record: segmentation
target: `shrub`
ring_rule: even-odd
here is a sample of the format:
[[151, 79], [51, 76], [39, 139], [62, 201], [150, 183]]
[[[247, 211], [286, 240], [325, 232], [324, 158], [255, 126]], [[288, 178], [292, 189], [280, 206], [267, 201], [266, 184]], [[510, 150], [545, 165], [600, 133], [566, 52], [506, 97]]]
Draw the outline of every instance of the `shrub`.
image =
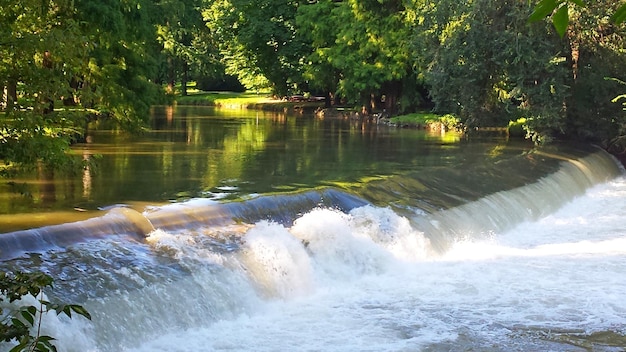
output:
[[508, 125], [508, 134], [510, 137], [521, 138], [525, 138], [527, 134], [526, 133], [526, 118], [520, 118], [515, 121], [510, 121]]
[[30, 273], [18, 272], [12, 273], [0, 272], [0, 302], [14, 303], [30, 295], [37, 298], [38, 306], [25, 304], [17, 307], [13, 305], [0, 307], [0, 341], [7, 343], [18, 342], [9, 352], [19, 352], [24, 351], [35, 352], [45, 352], [58, 351], [52, 343], [53, 337], [41, 335], [42, 314], [54, 311], [58, 314], [63, 314], [71, 318], [72, 312], [91, 320], [90, 314], [83, 307], [78, 305], [52, 303], [43, 299], [43, 289], [47, 287], [52, 288], [53, 279], [48, 275], [40, 272]]

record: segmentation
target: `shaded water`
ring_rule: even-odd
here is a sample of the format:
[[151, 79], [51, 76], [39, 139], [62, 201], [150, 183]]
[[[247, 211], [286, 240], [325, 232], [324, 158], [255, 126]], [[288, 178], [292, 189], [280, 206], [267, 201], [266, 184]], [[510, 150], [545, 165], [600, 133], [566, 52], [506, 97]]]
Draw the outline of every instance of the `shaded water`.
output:
[[[46, 332], [58, 338], [60, 350], [71, 351], [505, 351], [622, 351], [626, 343], [625, 264], [626, 234], [621, 223], [626, 211], [626, 182], [617, 163], [600, 149], [578, 146], [538, 147], [496, 139], [475, 141], [347, 121], [251, 115], [244, 119], [223, 116], [201, 117], [199, 110], [179, 109], [180, 117], [157, 117], [153, 125], [165, 127], [123, 147], [107, 140], [111, 133], [99, 132], [86, 150], [103, 152], [101, 175], [90, 174], [90, 191], [81, 204], [85, 208], [124, 202], [132, 207], [118, 207], [90, 220], [0, 235], [0, 252], [3, 268], [42, 269], [57, 278], [52, 296], [82, 303], [94, 316], [93, 322], [45, 317]], [[57, 196], [58, 208], [77, 206]], [[168, 129], [179, 124], [183, 133]], [[134, 177], [116, 179], [124, 172]]]

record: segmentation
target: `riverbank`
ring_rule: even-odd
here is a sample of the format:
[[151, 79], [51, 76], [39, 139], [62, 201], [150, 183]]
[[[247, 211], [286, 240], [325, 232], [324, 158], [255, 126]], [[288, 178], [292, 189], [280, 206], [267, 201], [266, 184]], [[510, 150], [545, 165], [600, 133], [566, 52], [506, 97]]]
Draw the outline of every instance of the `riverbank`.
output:
[[314, 100], [316, 101], [278, 99], [267, 93], [259, 92], [258, 93], [252, 92], [239, 93], [231, 92], [210, 92], [198, 91], [185, 96], [177, 96], [175, 100], [176, 104], [183, 105], [213, 106], [228, 109], [251, 109], [291, 113], [301, 113], [308, 112], [313, 113], [317, 110], [321, 109], [324, 105], [324, 101]]
[[338, 106], [328, 108], [324, 106], [324, 101], [319, 98], [308, 99], [301, 96], [296, 96], [292, 99], [277, 99], [266, 93], [244, 92], [246, 93], [193, 91], [186, 96], [177, 96], [175, 102], [179, 105], [191, 105], [212, 106], [229, 109], [252, 109], [290, 113], [311, 113], [320, 118], [336, 118], [369, 119], [381, 124], [400, 127], [431, 129], [437, 130], [444, 129], [448, 130], [455, 129], [460, 121], [452, 115], [440, 115], [429, 112], [420, 112], [390, 117], [384, 113], [362, 114], [355, 107]]

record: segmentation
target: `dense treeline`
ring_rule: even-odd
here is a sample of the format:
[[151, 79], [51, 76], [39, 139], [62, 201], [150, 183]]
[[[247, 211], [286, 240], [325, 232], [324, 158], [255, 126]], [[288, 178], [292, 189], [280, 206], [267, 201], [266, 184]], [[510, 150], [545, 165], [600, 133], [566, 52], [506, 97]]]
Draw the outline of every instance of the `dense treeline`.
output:
[[[69, 144], [81, 138], [89, 122], [98, 119], [114, 120], [130, 129], [141, 126], [151, 105], [170, 100], [176, 84], [182, 84], [180, 94], [186, 94], [187, 81], [194, 80], [210, 86], [244, 86], [249, 89], [270, 88], [275, 95], [306, 94], [324, 95], [328, 106], [342, 101], [370, 112], [384, 109], [393, 115], [427, 109], [456, 115], [468, 129], [483, 126], [505, 126], [510, 121], [525, 118], [530, 136], [539, 141], [562, 137], [597, 142], [616, 152], [625, 147], [624, 110], [620, 94], [625, 91], [624, 81], [626, 25], [609, 17], [624, 5], [612, 0], [567, 1], [587, 6], [573, 6], [556, 12], [561, 24], [555, 28], [549, 21], [528, 21], [537, 4], [521, 0], [404, 0], [158, 0], [0, 0], [0, 79], [2, 111], [0, 133], [0, 159], [6, 162], [58, 164], [66, 160], [63, 155]], [[543, 0], [540, 6], [550, 3], [560, 6], [568, 2]]]

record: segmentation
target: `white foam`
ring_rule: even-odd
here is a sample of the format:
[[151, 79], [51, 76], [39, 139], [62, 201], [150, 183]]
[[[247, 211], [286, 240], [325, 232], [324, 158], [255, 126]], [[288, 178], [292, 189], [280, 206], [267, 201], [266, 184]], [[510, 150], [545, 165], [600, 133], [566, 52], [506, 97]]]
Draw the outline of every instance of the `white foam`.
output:
[[308, 293], [313, 289], [311, 263], [302, 243], [288, 233], [286, 229], [280, 225], [263, 221], [245, 235], [245, 243], [242, 249], [238, 254], [239, 259], [255, 284], [260, 288], [262, 296], [286, 298], [290, 298]]
[[[585, 195], [574, 200], [555, 213], [537, 221], [523, 223], [508, 232], [459, 241], [442, 255], [435, 255], [427, 239], [404, 218], [389, 210], [369, 206], [353, 210], [349, 215], [327, 209], [316, 209], [300, 217], [290, 229], [264, 220], [246, 233], [242, 249], [235, 255], [214, 263], [242, 270], [257, 289], [251, 299], [259, 304], [233, 317], [180, 329], [174, 328], [130, 351], [394, 351], [413, 351], [435, 346], [448, 346], [448, 350], [489, 347], [495, 350], [504, 350], [513, 343], [524, 350], [535, 342], [522, 333], [526, 331], [558, 329], [587, 332], [610, 330], [620, 332], [626, 331], [626, 269], [626, 230], [622, 224], [626, 213], [626, 180], [621, 179], [593, 188]], [[193, 238], [169, 239], [167, 233], [156, 232], [150, 237], [182, 258], [196, 254], [187, 247], [194, 247]]]

